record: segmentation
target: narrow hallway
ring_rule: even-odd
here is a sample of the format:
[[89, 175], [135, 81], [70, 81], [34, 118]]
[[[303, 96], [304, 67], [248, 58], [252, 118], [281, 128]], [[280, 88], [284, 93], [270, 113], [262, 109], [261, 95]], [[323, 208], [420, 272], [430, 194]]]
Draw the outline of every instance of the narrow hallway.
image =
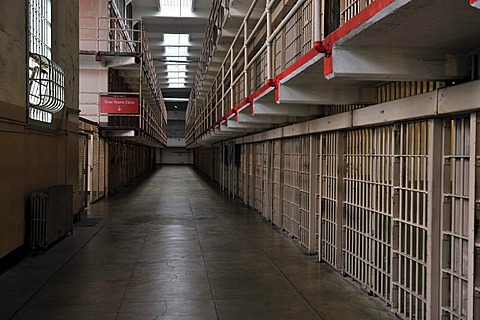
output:
[[[12, 319], [196, 319], [395, 319], [380, 300], [366, 295], [349, 278], [344, 278], [326, 264], [318, 263], [316, 256], [308, 256], [300, 246], [239, 202], [222, 194], [192, 168], [183, 166], [167, 166], [159, 169], [151, 176], [117, 195], [98, 202], [89, 209], [88, 216], [105, 218], [94, 227], [76, 227], [75, 233], [44, 254], [25, 259], [12, 269], [0, 276], [0, 301], [11, 306], [16, 303], [23, 306]], [[21, 302], [14, 298], [14, 287], [31, 286], [34, 280], [38, 286], [30, 300]], [[58, 264], [58, 268], [51, 267], [49, 275], [34, 277], [31, 272], [39, 272], [37, 265]], [[70, 258], [62, 262], [60, 251], [69, 252]]]

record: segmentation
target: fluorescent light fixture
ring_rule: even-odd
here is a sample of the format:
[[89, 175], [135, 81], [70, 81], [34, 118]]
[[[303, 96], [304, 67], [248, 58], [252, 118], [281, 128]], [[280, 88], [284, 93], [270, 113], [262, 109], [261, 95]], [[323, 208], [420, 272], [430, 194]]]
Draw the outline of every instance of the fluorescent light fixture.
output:
[[159, 0], [159, 4], [160, 10], [163, 14], [173, 16], [180, 17], [185, 15], [185, 13], [194, 11], [193, 10], [193, 0]]
[[164, 34], [164, 43], [168, 45], [187, 45], [189, 42], [189, 34]]
[[169, 85], [176, 84], [184, 84], [186, 83], [184, 79], [168, 79], [168, 83]]
[[170, 61], [177, 62], [188, 62], [188, 58], [185, 56], [166, 56], [165, 59], [168, 63]]
[[186, 46], [166, 46], [165, 49], [165, 55], [168, 56], [186, 56], [188, 53], [188, 47]]
[[187, 71], [187, 66], [183, 64], [168, 64], [167, 66], [167, 70], [168, 72], [172, 72]]
[[168, 97], [163, 99], [165, 100], [163, 101], [168, 102], [188, 102], [189, 100], [189, 98], [172, 98], [174, 97], [168, 98]]
[[169, 79], [185, 79], [186, 77], [186, 72], [167, 72], [167, 75]]
[[171, 88], [184, 88], [186, 87], [184, 83], [169, 83], [168, 87]]

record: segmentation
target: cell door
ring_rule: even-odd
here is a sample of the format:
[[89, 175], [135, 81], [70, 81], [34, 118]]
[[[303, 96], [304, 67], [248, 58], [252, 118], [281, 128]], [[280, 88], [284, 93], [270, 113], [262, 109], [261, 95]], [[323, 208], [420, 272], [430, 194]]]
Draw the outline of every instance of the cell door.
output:
[[84, 134], [79, 134], [79, 208], [80, 210], [88, 206], [88, 167], [89, 169], [88, 162], [88, 135]]
[[480, 319], [480, 314], [474, 315], [474, 299], [479, 300], [480, 287], [474, 285], [475, 277], [475, 247], [479, 251], [479, 243], [475, 244], [475, 233], [478, 228], [478, 222], [475, 218], [476, 201], [475, 197], [476, 179], [476, 162], [478, 162], [478, 154], [476, 146], [477, 126], [476, 113], [468, 116], [445, 119], [443, 127], [443, 180], [441, 234], [441, 309], [442, 320], [455, 320]]

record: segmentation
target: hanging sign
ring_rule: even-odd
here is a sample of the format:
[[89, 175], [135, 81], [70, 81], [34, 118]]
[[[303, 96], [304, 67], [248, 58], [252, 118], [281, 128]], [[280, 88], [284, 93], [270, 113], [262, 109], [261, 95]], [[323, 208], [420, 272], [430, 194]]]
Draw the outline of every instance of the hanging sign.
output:
[[117, 96], [113, 95], [100, 95], [100, 113], [119, 114], [139, 114], [139, 101], [138, 97]]

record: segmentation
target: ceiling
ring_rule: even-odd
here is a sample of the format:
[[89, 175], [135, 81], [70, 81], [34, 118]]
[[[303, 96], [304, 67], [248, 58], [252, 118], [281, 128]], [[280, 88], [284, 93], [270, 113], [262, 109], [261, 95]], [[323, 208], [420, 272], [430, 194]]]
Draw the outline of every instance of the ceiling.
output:
[[204, 35], [213, 0], [132, 0], [134, 18], [143, 19], [145, 29], [154, 61], [158, 77], [166, 102], [167, 110], [185, 110], [196, 72], [199, 58], [201, 53]]

